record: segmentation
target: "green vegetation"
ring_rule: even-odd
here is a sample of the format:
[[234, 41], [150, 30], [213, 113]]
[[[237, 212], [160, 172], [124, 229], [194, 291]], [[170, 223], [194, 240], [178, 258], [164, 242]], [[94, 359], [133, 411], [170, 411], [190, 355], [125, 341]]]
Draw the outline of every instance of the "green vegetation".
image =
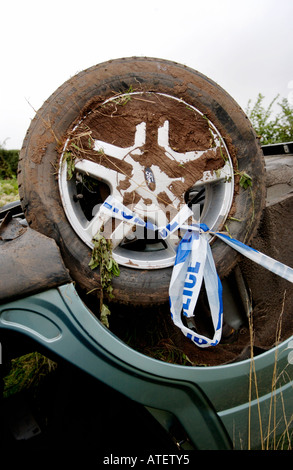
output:
[[18, 187], [16, 175], [17, 171], [19, 152], [18, 150], [6, 150], [0, 146], [0, 207], [1, 207], [8, 203], [16, 200], [19, 198], [18, 193]]
[[0, 146], [0, 179], [8, 178], [12, 178], [16, 176], [18, 164], [19, 155], [19, 151], [17, 150], [7, 150], [1, 147], [1, 144]]
[[[16, 393], [29, 389], [37, 393], [39, 385], [45, 377], [57, 367], [56, 363], [37, 352], [33, 352], [11, 360], [11, 369], [4, 379], [4, 386], [3, 397], [6, 398]], [[19, 150], [6, 150], [0, 144], [0, 207], [19, 199], [17, 177], [17, 173], [19, 154]]]
[[[266, 108], [264, 102], [265, 97], [260, 92], [255, 103], [251, 108], [251, 100], [249, 100], [246, 111], [246, 113], [251, 122], [253, 127], [260, 139], [261, 145], [265, 145], [293, 141], [293, 106], [291, 106], [286, 98], [284, 98], [280, 101], [276, 101], [280, 98], [278, 94]], [[280, 108], [278, 113], [274, 112], [274, 108], [275, 103]]]
[[[286, 404], [284, 400], [282, 388], [288, 381], [288, 371], [286, 370], [289, 364], [282, 370], [278, 370], [278, 351], [276, 348], [274, 366], [272, 371], [271, 396], [269, 407], [266, 411], [266, 418], [269, 417], [267, 427], [263, 423], [264, 417], [261, 411], [261, 400], [258, 387], [258, 377], [255, 365], [255, 359], [253, 349], [254, 342], [253, 319], [252, 313], [249, 317], [250, 347], [250, 357], [251, 361], [250, 365], [249, 382], [249, 405], [250, 403], [248, 418], [248, 450], [251, 450], [251, 434], [253, 430], [251, 424], [251, 411], [253, 392], [253, 388], [257, 403], [258, 409], [259, 431], [261, 446], [261, 450], [292, 450], [293, 438], [292, 424], [293, 420], [293, 415], [289, 415], [286, 409]], [[278, 324], [276, 330], [275, 344], [277, 345], [281, 342], [282, 320], [284, 311], [286, 290], [283, 295], [283, 302]], [[280, 404], [282, 412], [277, 411]]]
[[107, 305], [104, 304], [104, 293], [106, 293], [109, 299], [114, 297], [112, 292], [113, 288], [111, 284], [113, 276], [119, 276], [120, 272], [119, 267], [117, 263], [114, 259], [112, 255], [112, 244], [111, 240], [105, 238], [101, 233], [97, 233], [93, 240], [94, 247], [93, 247], [91, 259], [89, 265], [92, 270], [96, 269], [99, 265], [100, 269], [101, 285], [102, 288], [100, 295], [100, 318], [102, 322], [105, 326], [109, 327], [108, 318], [110, 311]]
[[0, 207], [1, 207], [8, 203], [15, 201], [19, 199], [18, 190], [18, 185], [16, 177], [5, 179], [0, 179]]
[[37, 391], [39, 385], [43, 378], [45, 378], [48, 374], [56, 369], [57, 365], [56, 363], [37, 352], [33, 352], [11, 360], [11, 368], [8, 375], [4, 379], [4, 391], [3, 396], [6, 398], [14, 394], [22, 391], [28, 389]]

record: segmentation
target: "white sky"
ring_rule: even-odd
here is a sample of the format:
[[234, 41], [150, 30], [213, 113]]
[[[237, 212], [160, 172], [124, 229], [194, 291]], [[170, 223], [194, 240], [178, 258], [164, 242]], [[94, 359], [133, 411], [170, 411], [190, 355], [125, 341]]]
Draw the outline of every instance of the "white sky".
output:
[[1, 24], [0, 28], [1, 60], [0, 87], [0, 143], [8, 149], [20, 148], [27, 129], [35, 113], [33, 109], [39, 109], [45, 100], [65, 81], [77, 72], [101, 62], [120, 57], [139, 56], [157, 57], [176, 61], [198, 70], [219, 84], [245, 109], [250, 98], [254, 103], [259, 92], [265, 95], [267, 104], [278, 94], [282, 97], [291, 99], [293, 92], [293, 0], [124, 0], [49, 0], [45, 2], [40, 0], [10, 0], [1, 2], [0, 10]]

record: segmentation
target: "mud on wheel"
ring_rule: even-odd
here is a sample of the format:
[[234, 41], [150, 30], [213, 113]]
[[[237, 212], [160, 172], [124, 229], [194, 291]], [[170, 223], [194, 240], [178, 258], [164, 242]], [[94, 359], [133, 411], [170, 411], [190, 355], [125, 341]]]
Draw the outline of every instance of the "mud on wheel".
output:
[[[83, 71], [66, 82], [48, 99], [37, 113], [28, 131], [20, 154], [19, 173], [19, 191], [27, 220], [33, 228], [55, 239], [73, 279], [86, 291], [97, 288], [100, 281], [98, 269], [93, 271], [88, 266], [93, 246], [92, 237], [101, 229], [112, 239], [114, 256], [120, 267], [120, 276], [113, 279], [115, 300], [120, 303], [147, 306], [165, 302], [168, 298], [168, 288], [177, 246], [183, 230], [164, 242], [152, 232], [126, 225], [113, 219], [105, 222], [101, 217], [100, 206], [110, 194], [137, 213], [142, 218], [161, 226], [169, 222], [184, 204], [192, 203], [194, 218], [207, 224], [211, 230], [225, 230], [239, 240], [248, 243], [257, 228], [264, 202], [264, 169], [262, 153], [248, 119], [232, 98], [216, 84], [198, 72], [181, 65], [164, 60], [144, 58], [129, 58], [106, 62]], [[233, 250], [211, 236], [213, 254], [220, 277], [226, 276], [238, 260]], [[243, 180], [252, 185], [242, 185]]]

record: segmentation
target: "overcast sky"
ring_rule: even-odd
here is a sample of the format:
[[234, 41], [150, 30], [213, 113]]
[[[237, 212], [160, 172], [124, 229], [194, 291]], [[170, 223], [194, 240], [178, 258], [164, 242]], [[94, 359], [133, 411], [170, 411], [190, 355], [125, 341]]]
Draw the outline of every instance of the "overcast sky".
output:
[[279, 93], [281, 98], [291, 99], [293, 94], [293, 0], [142, 0], [50, 0], [45, 2], [38, 0], [10, 0], [1, 2], [0, 11], [1, 22], [0, 33], [1, 54], [0, 93], [0, 145], [4, 145], [6, 149], [20, 148], [27, 129], [37, 109], [65, 81], [77, 72], [101, 62], [120, 57], [139, 56], [157, 57], [172, 60], [196, 69], [218, 83], [245, 109], [250, 98], [254, 103], [259, 92], [265, 95], [267, 104]]

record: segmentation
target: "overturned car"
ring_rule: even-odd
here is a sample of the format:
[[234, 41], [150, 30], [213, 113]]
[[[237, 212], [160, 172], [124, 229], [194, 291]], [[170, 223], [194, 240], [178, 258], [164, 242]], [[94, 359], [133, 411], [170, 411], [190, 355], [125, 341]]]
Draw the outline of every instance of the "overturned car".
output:
[[[127, 58], [103, 63], [77, 74], [57, 89], [37, 113], [26, 135], [20, 155], [18, 178], [21, 209], [16, 203], [2, 209], [0, 235], [1, 264], [0, 313], [0, 339], [14, 331], [33, 340], [35, 345], [75, 366], [146, 410], [162, 427], [168, 438], [180, 449], [226, 449], [269, 448], [272, 441], [289, 439], [293, 413], [292, 402], [292, 278], [293, 254], [291, 249], [292, 219], [293, 143], [261, 148], [248, 119], [232, 98], [210, 79], [187, 67], [164, 60], [144, 58]], [[247, 254], [257, 253], [256, 259]]]

